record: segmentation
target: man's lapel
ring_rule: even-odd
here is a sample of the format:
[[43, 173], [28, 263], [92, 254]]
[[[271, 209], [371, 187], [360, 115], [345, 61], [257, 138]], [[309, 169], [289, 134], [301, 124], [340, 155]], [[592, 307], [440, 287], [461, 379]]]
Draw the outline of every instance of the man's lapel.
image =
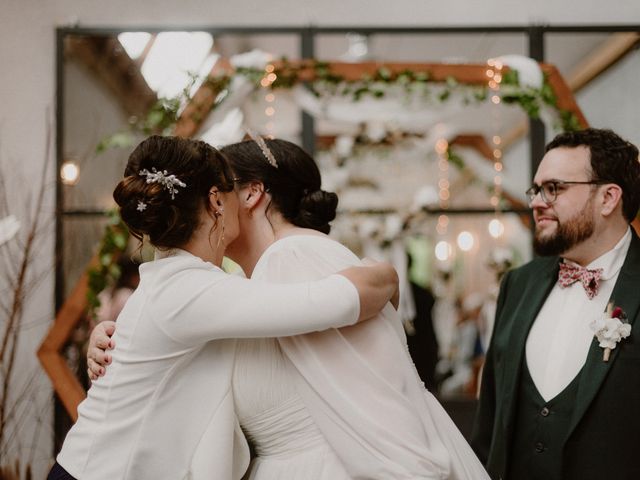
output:
[[[514, 318], [511, 324], [511, 331], [509, 335], [509, 341], [504, 353], [504, 383], [505, 387], [502, 399], [504, 410], [503, 424], [505, 429], [504, 436], [508, 444], [514, 424], [515, 404], [517, 399], [522, 363], [525, 352], [526, 339], [533, 323], [544, 303], [549, 293], [557, 281], [559, 265], [559, 258], [544, 260], [538, 271], [532, 273], [522, 291], [519, 293], [521, 300], [517, 307], [511, 314]], [[522, 286], [514, 285], [515, 289]]]
[[[624, 338], [612, 351], [608, 362], [603, 362], [603, 351], [595, 337], [589, 350], [586, 362], [582, 370], [577, 393], [576, 404], [572, 417], [567, 437], [571, 434], [581, 419], [600, 388], [617, 357], [619, 352], [624, 346]], [[632, 325], [640, 308], [640, 240], [632, 229], [632, 240], [625, 260], [612, 293], [610, 300], [616, 306], [621, 308], [628, 315], [628, 320]]]

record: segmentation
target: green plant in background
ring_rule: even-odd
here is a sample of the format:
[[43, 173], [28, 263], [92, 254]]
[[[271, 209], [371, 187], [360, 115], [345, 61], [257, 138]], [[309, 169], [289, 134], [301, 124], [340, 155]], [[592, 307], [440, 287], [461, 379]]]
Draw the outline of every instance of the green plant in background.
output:
[[556, 111], [558, 116], [556, 127], [564, 131], [576, 131], [582, 128], [578, 119], [574, 113], [567, 110], [560, 109], [557, 102], [557, 98], [548, 80], [548, 75], [544, 74], [544, 79], [543, 86], [539, 89], [521, 86], [519, 80], [517, 71], [513, 70], [509, 70], [502, 75], [501, 92], [502, 101], [508, 104], [516, 104], [520, 106], [531, 119], [539, 119], [541, 110], [545, 105]]
[[447, 160], [457, 168], [460, 170], [464, 169], [465, 165], [464, 159], [462, 157], [457, 151], [450, 146], [448, 146], [446, 153]]
[[[275, 74], [275, 80], [263, 85], [266, 73], [264, 69], [245, 67], [238, 68], [235, 72], [207, 76], [203, 79], [195, 74], [190, 74], [190, 81], [178, 96], [170, 98], [159, 98], [143, 119], [132, 118], [129, 131], [116, 133], [105, 138], [97, 145], [96, 152], [101, 153], [110, 148], [125, 148], [133, 145], [136, 135], [167, 134], [173, 130], [184, 106], [193, 100], [191, 93], [195, 84], [202, 79], [202, 86], [210, 89], [216, 96], [213, 109], [223, 103], [229, 92], [229, 86], [235, 76], [244, 77], [257, 89], [262, 85], [272, 89], [290, 89], [303, 83], [315, 96], [320, 97], [327, 94], [348, 97], [355, 103], [369, 97], [381, 99], [389, 95], [404, 92], [406, 96], [419, 95], [424, 100], [432, 100], [441, 104], [460, 99], [464, 105], [484, 103], [487, 99], [489, 90], [487, 85], [463, 85], [453, 77], [449, 77], [443, 82], [434, 82], [428, 72], [415, 72], [408, 69], [395, 73], [384, 67], [379, 68], [372, 74], [363, 74], [358, 80], [350, 80], [331, 71], [329, 63], [312, 59], [293, 64], [283, 57], [269, 74]], [[581, 128], [578, 118], [572, 112], [558, 108], [556, 97], [546, 75], [541, 89], [520, 85], [517, 70], [506, 70], [503, 75], [501, 86], [501, 95], [503, 103], [518, 105], [530, 118], [539, 119], [542, 108], [548, 107], [557, 113], [557, 127], [565, 131], [574, 131]], [[313, 81], [307, 82], [304, 75], [310, 68], [313, 72]], [[199, 122], [201, 113], [199, 108], [195, 108], [194, 121]]]
[[96, 311], [100, 306], [99, 294], [107, 287], [115, 285], [121, 273], [120, 268], [117, 263], [118, 258], [126, 251], [129, 235], [128, 229], [118, 214], [117, 210], [112, 210], [107, 213], [108, 217], [108, 223], [105, 228], [105, 232], [98, 249], [97, 255], [98, 259], [98, 264], [90, 267], [87, 272], [88, 276], [88, 285], [87, 298], [88, 306], [87, 313], [90, 318], [95, 318]]
[[[96, 153], [100, 154], [111, 148], [129, 148], [134, 144], [136, 136], [141, 134], [145, 136], [154, 135], [165, 135], [170, 133], [177, 123], [182, 107], [192, 101], [191, 90], [199, 78], [197, 74], [189, 73], [190, 79], [186, 87], [176, 97], [161, 97], [157, 99], [143, 118], [132, 117], [129, 122], [130, 126], [128, 130], [115, 133], [102, 139], [96, 147]], [[228, 84], [230, 77], [207, 77], [203, 80], [203, 84], [215, 89], [223, 90]]]

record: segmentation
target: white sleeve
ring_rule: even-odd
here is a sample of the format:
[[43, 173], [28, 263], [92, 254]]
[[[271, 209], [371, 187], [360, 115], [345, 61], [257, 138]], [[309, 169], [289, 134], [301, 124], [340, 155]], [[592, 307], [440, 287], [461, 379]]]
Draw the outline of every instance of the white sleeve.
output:
[[277, 337], [295, 335], [356, 324], [360, 310], [358, 290], [351, 282], [341, 275], [333, 275], [317, 281], [286, 284], [272, 284], [201, 269], [190, 269], [173, 276], [163, 288], [158, 288], [150, 301], [150, 308], [160, 328], [173, 339], [186, 344], [196, 344], [222, 338]]

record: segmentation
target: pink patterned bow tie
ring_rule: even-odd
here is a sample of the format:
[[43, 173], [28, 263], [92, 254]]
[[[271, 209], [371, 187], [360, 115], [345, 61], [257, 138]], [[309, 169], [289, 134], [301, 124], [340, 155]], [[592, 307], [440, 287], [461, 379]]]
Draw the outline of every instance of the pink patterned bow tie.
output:
[[584, 288], [589, 299], [592, 299], [598, 292], [599, 284], [603, 269], [599, 268], [591, 270], [577, 265], [561, 262], [560, 266], [558, 282], [562, 288], [565, 288], [580, 280]]

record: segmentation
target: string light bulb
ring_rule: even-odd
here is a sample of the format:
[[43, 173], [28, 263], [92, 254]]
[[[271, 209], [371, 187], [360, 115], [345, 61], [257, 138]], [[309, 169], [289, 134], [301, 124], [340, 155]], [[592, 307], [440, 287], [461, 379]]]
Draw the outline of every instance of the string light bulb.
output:
[[67, 161], [62, 164], [60, 171], [61, 180], [63, 184], [71, 186], [77, 184], [79, 177], [80, 171], [79, 167], [75, 162], [71, 161]]
[[488, 227], [489, 234], [494, 238], [500, 238], [504, 233], [505, 229], [504, 225], [498, 218], [494, 218], [489, 222]]
[[435, 254], [437, 259], [444, 262], [450, 259], [453, 253], [453, 249], [450, 243], [446, 241], [442, 240], [436, 244], [435, 249]]
[[458, 246], [462, 251], [467, 252], [473, 249], [475, 242], [474, 236], [470, 232], [466, 231], [463, 231], [458, 234], [457, 238], [457, 242]]

